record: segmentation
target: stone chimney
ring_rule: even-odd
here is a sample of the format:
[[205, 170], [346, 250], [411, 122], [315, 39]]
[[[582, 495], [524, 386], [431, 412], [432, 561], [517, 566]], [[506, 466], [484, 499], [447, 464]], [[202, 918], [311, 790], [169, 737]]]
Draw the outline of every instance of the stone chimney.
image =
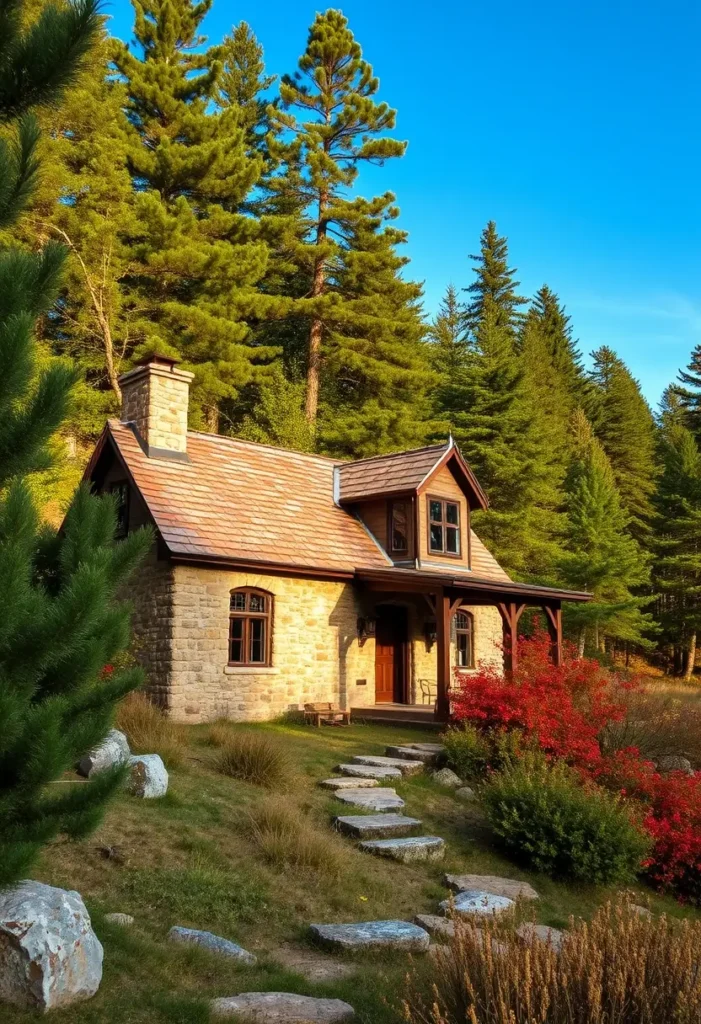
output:
[[121, 421], [132, 425], [142, 446], [149, 457], [173, 458], [187, 461], [187, 428], [189, 387], [194, 375], [190, 372], [177, 369], [176, 360], [163, 356], [155, 355], [144, 360], [130, 371], [120, 376], [119, 383], [122, 393]]

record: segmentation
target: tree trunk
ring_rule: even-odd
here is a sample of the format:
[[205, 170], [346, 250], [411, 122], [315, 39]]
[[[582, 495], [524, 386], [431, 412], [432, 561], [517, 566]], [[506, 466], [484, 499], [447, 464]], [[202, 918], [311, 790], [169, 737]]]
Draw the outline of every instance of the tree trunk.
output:
[[578, 655], [580, 659], [583, 658], [585, 650], [586, 632], [585, 628], [581, 628], [580, 631], [578, 641]]
[[[306, 389], [305, 414], [308, 424], [315, 425], [318, 412], [320, 368], [321, 364], [321, 349], [323, 326], [321, 318], [315, 317], [311, 324], [308, 347], [307, 385]], [[316, 245], [320, 246], [326, 241], [327, 231], [327, 223], [325, 215], [329, 200], [328, 192], [322, 191], [319, 197]], [[317, 298], [324, 294], [326, 280], [325, 258], [318, 256], [315, 262], [311, 293], [311, 298]]]
[[219, 410], [215, 403], [206, 407], [205, 412], [205, 421], [208, 434], [209, 433], [215, 434], [219, 433], [219, 429], [220, 419]]
[[696, 631], [694, 631], [690, 639], [686, 662], [685, 676], [684, 677], [687, 682], [691, 680], [694, 669], [696, 657], [697, 635]]

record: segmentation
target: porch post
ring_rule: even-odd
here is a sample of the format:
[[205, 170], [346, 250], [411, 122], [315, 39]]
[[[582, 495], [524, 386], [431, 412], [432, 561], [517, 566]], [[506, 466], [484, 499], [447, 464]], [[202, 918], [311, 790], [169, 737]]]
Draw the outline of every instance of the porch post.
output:
[[448, 721], [450, 714], [449, 688], [451, 680], [450, 645], [451, 599], [442, 588], [436, 595], [437, 649], [437, 689], [436, 718], [440, 721]]
[[554, 665], [558, 667], [562, 665], [563, 658], [562, 641], [562, 622], [561, 605], [554, 607], [544, 606], [544, 610], [551, 643], [551, 658]]
[[503, 631], [504, 661], [504, 670], [506, 674], [513, 674], [518, 668], [518, 623], [525, 606], [514, 602], [507, 602], [498, 604], [498, 608], [502, 617]]

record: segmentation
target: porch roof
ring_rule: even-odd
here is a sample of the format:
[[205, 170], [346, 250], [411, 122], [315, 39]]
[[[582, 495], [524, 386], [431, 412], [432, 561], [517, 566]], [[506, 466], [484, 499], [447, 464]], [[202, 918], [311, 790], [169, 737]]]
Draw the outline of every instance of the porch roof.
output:
[[502, 601], [510, 600], [525, 604], [541, 605], [545, 600], [587, 602], [594, 596], [590, 593], [504, 580], [486, 579], [467, 572], [461, 574], [399, 568], [384, 569], [356, 569], [355, 578], [359, 581], [383, 590], [404, 590], [431, 593], [438, 589], [463, 591], [478, 599], [491, 596]]

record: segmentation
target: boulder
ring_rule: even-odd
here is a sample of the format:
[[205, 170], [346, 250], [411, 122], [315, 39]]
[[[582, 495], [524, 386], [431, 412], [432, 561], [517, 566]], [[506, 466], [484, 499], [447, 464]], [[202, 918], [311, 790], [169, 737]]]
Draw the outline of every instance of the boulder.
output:
[[321, 944], [330, 948], [343, 950], [384, 948], [401, 949], [414, 952], [424, 952], [428, 949], [430, 942], [429, 934], [422, 928], [412, 923], [399, 920], [383, 920], [350, 924], [310, 925], [312, 936]]
[[414, 922], [428, 932], [433, 938], [452, 939], [455, 934], [455, 925], [454, 921], [438, 915], [428, 914], [420, 914], [415, 916]]
[[207, 931], [196, 930], [174, 925], [168, 933], [168, 941], [184, 944], [198, 945], [210, 951], [248, 965], [254, 965], [257, 961], [256, 956], [230, 940], [224, 938]]
[[13, 887], [0, 891], [0, 1001], [22, 1008], [44, 1011], [68, 1006], [91, 997], [97, 992], [102, 978], [103, 949], [92, 928], [89, 916], [80, 894], [33, 881], [24, 881]]
[[145, 799], [160, 798], [167, 794], [169, 777], [168, 773], [160, 756], [156, 754], [130, 756], [128, 761], [129, 769], [126, 789], [133, 795]]
[[124, 733], [116, 729], [111, 729], [103, 741], [91, 751], [82, 757], [78, 765], [78, 772], [83, 776], [87, 777], [118, 765], [126, 763], [130, 756], [130, 750], [127, 739]]
[[491, 875], [465, 874], [445, 874], [444, 883], [455, 892], [470, 890], [481, 890], [495, 895], [507, 897], [512, 900], [521, 899], [535, 900], [539, 898], [538, 894], [529, 883]]
[[523, 922], [516, 930], [517, 936], [527, 943], [531, 943], [535, 939], [551, 945], [556, 952], [560, 951], [564, 937], [564, 933], [561, 930], [543, 925], [534, 924], [530, 922]]
[[446, 767], [432, 773], [432, 779], [438, 784], [447, 787], [456, 789], [463, 786], [463, 781], [450, 769]]
[[514, 901], [504, 896], [500, 896], [483, 890], [476, 890], [461, 891], [451, 899], [445, 900], [440, 903], [441, 909], [446, 913], [452, 912], [459, 915], [473, 917], [496, 916], [511, 910], [515, 907]]
[[117, 925], [123, 927], [131, 927], [134, 923], [134, 917], [125, 913], [115, 912], [113, 913], [109, 913], [104, 916], [104, 920], [108, 923]]
[[665, 773], [675, 771], [681, 771], [688, 775], [695, 774], [690, 761], [685, 757], [678, 755], [667, 755], [658, 759], [657, 766], [659, 771]]
[[455, 789], [454, 794], [456, 797], [464, 802], [474, 802], [478, 799], [474, 790], [468, 786], [462, 786], [459, 788]]
[[350, 1005], [338, 999], [324, 998], [316, 998], [289, 993], [269, 992], [249, 992], [235, 996], [215, 999], [210, 1003], [212, 1014], [216, 1017], [235, 1017], [243, 1021], [250, 1021], [256, 1024], [334, 1024], [352, 1019], [355, 1012]]
[[651, 919], [653, 916], [652, 912], [646, 907], [641, 905], [633, 904], [629, 904], [628, 908], [630, 912], [642, 918]]

